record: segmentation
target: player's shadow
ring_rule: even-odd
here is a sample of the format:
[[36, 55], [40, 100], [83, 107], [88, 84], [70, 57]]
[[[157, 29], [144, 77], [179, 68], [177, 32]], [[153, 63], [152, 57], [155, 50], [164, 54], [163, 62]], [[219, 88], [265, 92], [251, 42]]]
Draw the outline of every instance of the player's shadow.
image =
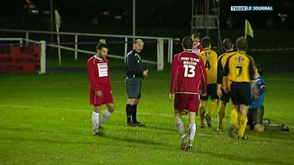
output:
[[1, 130], [4, 131], [15, 131], [30, 132], [35, 132], [33, 133], [38, 132], [49, 132], [46, 130], [41, 130], [30, 128], [20, 128], [6, 127], [0, 127]]
[[122, 137], [114, 136], [106, 135], [102, 135], [104, 136], [100, 136], [102, 137], [115, 140], [120, 141], [135, 143], [147, 145], [159, 145], [166, 146], [166, 144], [158, 142], [154, 140], [141, 139], [128, 137]]
[[274, 164], [285, 165], [289, 165], [289, 163], [285, 162], [280, 161], [282, 160], [275, 160], [274, 158], [270, 159], [266, 159], [261, 157], [251, 158], [245, 157], [247, 156], [241, 157], [243, 156], [239, 156], [236, 154], [229, 154], [213, 152], [199, 151], [198, 154], [206, 154], [211, 156], [212, 157], [216, 157], [225, 159], [229, 160], [233, 161], [232, 160], [240, 162], [247, 162], [249, 164], [260, 164], [260, 162], [264, 163], [265, 164]]
[[[56, 144], [78, 144], [76, 143], [82, 144], [91, 145], [96, 142], [88, 141], [70, 141], [57, 139], [43, 138], [33, 138], [15, 137], [3, 137], [2, 140], [11, 140], [19, 142], [27, 141], [42, 142]], [[146, 145], [163, 146], [167, 147], [165, 146], [172, 147], [167, 144], [161, 143], [154, 140], [146, 140], [134, 138], [126, 137], [120, 137], [105, 135], [97, 137], [98, 138], [105, 138], [120, 141], [128, 142], [132, 143], [136, 143]], [[92, 134], [91, 136], [93, 136]], [[96, 138], [95, 136], [94, 138]], [[103, 145], [102, 143], [101, 145]]]
[[[279, 143], [283, 143], [293, 145], [294, 139], [294, 134], [291, 132], [284, 132], [278, 131], [274, 131], [272, 132], [265, 132], [255, 133], [254, 135], [270, 141], [274, 139], [275, 141]], [[280, 140], [278, 141], [275, 140]]]
[[147, 125], [149, 126], [146, 126], [146, 128], [154, 129], [163, 131], [167, 131], [171, 133], [174, 133], [178, 131], [176, 129], [168, 128], [161, 127], [155, 126], [149, 125], [151, 126]]
[[[107, 134], [107, 133], [103, 135], [96, 138], [102, 137], [103, 138], [104, 138], [127, 142], [134, 143], [149, 145], [157, 145], [162, 146], [166, 146], [169, 144], [161, 143], [153, 139], [149, 139], [145, 137], [141, 137], [145, 139], [143, 139], [130, 137], [121, 136], [121, 137], [109, 134]], [[29, 140], [39, 142], [55, 143], [68, 144], [73, 144], [78, 142], [72, 141], [68, 141], [57, 139], [50, 139], [44, 138], [45, 139], [37, 138], [30, 138], [16, 137], [12, 137], [10, 138], [6, 138], [11, 140], [20, 141]], [[0, 129], [7, 130], [12, 131], [10, 130], [17, 131], [22, 131], [38, 133], [46, 133], [51, 134], [52, 132], [41, 130], [37, 130], [30, 128], [8, 128], [0, 127]], [[90, 142], [83, 141], [78, 143], [87, 144], [93, 144], [93, 142], [88, 141]], [[76, 133], [70, 132], [70, 134], [76, 134], [81, 135], [81, 133]], [[85, 136], [94, 136], [90, 134], [89, 134], [85, 134]]]
[[93, 145], [93, 142], [89, 141], [88, 142], [84, 141], [71, 141], [55, 139], [44, 138], [40, 139], [42, 138], [31, 138], [27, 137], [29, 138], [19, 137], [2, 137], [3, 140], [11, 140], [20, 142], [29, 141], [38, 142], [42, 142], [56, 144], [82, 144]]

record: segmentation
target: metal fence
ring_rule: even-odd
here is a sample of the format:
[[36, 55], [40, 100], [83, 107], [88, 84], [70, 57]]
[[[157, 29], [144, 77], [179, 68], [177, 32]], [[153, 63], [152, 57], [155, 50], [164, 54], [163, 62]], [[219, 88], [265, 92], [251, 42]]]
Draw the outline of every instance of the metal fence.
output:
[[[111, 54], [108, 55], [109, 58], [113, 58], [125, 60], [125, 57], [127, 53], [128, 45], [131, 42], [133, 42], [133, 36], [127, 35], [117, 35], [105, 34], [83, 33], [66, 32], [62, 32], [56, 33], [58, 32], [44, 31], [36, 31], [22, 30], [0, 29], [0, 31], [4, 32], [15, 33], [19, 34], [19, 37], [24, 36], [23, 42], [21, 39], [20, 42], [21, 43], [29, 44], [30, 36], [32, 34], [36, 34], [63, 35], [73, 36], [73, 40], [75, 40], [70, 43], [74, 45], [74, 47], [64, 46], [63, 43], [51, 43], [47, 41], [47, 42], [46, 46], [58, 48], [66, 50], [73, 51], [74, 53], [74, 59], [78, 59], [78, 53], [94, 54], [97, 52], [85, 50], [79, 49], [79, 43], [80, 45], [79, 39], [81, 36], [92, 37], [98, 37], [102, 38], [105, 37], [114, 39], [123, 39], [122, 45], [123, 43], [124, 45], [124, 57], [122, 56]], [[140, 36], [136, 36], [136, 38], [144, 39], [146, 40], [150, 40], [157, 44], [157, 61], [143, 60], [144, 63], [155, 64], [157, 65], [157, 70], [159, 71], [164, 69], [164, 56], [167, 55], [167, 63], [171, 63], [172, 62], [173, 52], [173, 38], [161, 37]], [[164, 50], [164, 44], [166, 41], [168, 46], [167, 51], [165, 55]], [[45, 39], [39, 38], [36, 40], [43, 40]]]

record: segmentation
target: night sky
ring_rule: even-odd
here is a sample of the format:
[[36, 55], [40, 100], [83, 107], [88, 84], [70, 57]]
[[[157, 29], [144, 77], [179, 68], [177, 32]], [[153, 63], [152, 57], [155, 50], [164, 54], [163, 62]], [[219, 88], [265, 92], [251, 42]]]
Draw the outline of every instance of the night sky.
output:
[[[290, 0], [279, 0], [281, 1], [270, 0], [266, 1], [262, 0], [220, 0], [221, 16], [221, 22], [223, 27], [229, 25], [225, 25], [228, 19], [233, 20], [234, 26], [238, 27], [240, 24], [239, 20], [242, 20], [246, 17], [251, 21], [253, 25], [260, 26], [257, 22], [261, 22], [259, 16], [267, 21], [273, 18], [276, 24], [281, 18], [276, 18], [279, 13], [286, 14], [293, 17], [294, 15], [294, 3]], [[185, 26], [189, 25], [191, 20], [191, 8], [192, 0], [136, 0], [136, 20], [138, 25], [159, 26], [166, 26], [182, 24]], [[111, 11], [113, 15], [112, 17], [126, 13], [124, 22], [132, 22], [132, 14], [133, 0], [112, 0], [108, 1], [102, 0], [84, 0], [80, 1], [64, 0], [53, 0], [54, 8], [58, 10], [65, 22], [78, 22], [88, 24], [94, 17], [98, 18], [102, 11]], [[28, 14], [28, 9], [24, 9], [24, 5], [30, 2], [36, 5], [36, 8], [42, 10], [50, 10], [50, 0], [1, 0], [0, 11], [0, 23], [4, 24], [13, 22], [22, 24], [28, 22], [36, 17], [47, 17], [45, 16]], [[274, 12], [249, 12], [243, 13], [230, 11], [230, 6], [234, 5], [262, 5], [260, 6], [270, 5], [274, 6]], [[204, 0], [195, 0], [195, 3], [200, 4], [204, 5]], [[198, 10], [203, 12], [204, 10], [199, 5]], [[267, 22], [263, 22], [259, 24], [270, 24]], [[210, 7], [214, 6], [210, 0]], [[110, 21], [108, 17], [104, 17]], [[287, 17], [285, 21], [289, 21]], [[120, 12], [115, 12], [120, 10]]]

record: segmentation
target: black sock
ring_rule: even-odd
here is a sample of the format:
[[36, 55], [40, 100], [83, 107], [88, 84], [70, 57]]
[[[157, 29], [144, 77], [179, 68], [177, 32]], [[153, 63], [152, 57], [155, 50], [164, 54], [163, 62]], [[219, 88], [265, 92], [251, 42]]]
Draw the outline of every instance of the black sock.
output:
[[281, 129], [281, 126], [280, 125], [276, 125], [266, 124], [265, 126], [264, 124], [265, 130], [266, 131], [277, 131]]
[[132, 117], [133, 123], [137, 123], [137, 117], [136, 119], [137, 111], [137, 105], [133, 105], [132, 108]]
[[129, 104], [127, 104], [126, 107], [126, 113], [127, 119], [127, 123], [131, 123], [132, 122], [131, 118], [132, 114], [133, 109], [132, 111], [133, 106]]

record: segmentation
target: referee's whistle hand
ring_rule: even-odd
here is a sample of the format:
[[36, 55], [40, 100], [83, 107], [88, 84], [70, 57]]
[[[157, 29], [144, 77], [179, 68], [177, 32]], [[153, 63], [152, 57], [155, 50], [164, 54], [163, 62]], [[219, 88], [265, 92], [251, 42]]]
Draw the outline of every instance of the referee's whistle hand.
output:
[[144, 70], [143, 72], [143, 76], [146, 77], [148, 76], [148, 70]]

